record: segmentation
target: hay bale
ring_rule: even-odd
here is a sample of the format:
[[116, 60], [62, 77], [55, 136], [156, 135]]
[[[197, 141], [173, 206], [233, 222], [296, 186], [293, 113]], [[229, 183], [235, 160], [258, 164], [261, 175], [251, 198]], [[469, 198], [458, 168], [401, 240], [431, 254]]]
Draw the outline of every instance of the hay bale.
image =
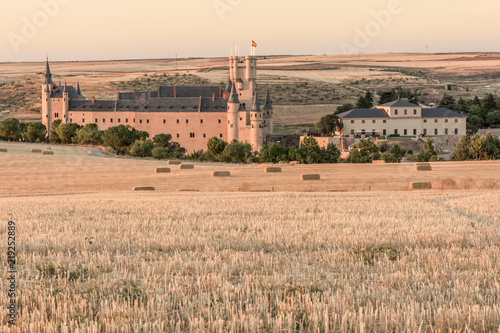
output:
[[169, 160], [168, 159], [167, 164], [172, 165], [180, 165], [181, 163], [181, 161], [179, 160]]
[[0, 152], [8, 152], [8, 150], [4, 148], [0, 148]]
[[42, 153], [42, 150], [40, 149], [31, 149], [31, 151], [30, 149], [31, 153]]
[[413, 166], [415, 167], [415, 171], [432, 171], [432, 168], [430, 164], [428, 163], [417, 163]]
[[54, 155], [54, 152], [52, 151], [46, 151], [48, 150], [44, 151], [43, 150], [42, 155]]
[[197, 189], [178, 189], [179, 192], [198, 192], [201, 190]]
[[265, 170], [266, 173], [280, 173], [282, 171], [281, 167], [266, 167]]
[[425, 190], [432, 189], [432, 187], [431, 182], [415, 182], [411, 184], [411, 189], [414, 190]]
[[374, 160], [373, 159], [372, 164], [384, 164], [386, 163], [385, 160]]
[[133, 191], [155, 191], [155, 187], [135, 187], [134, 186]]
[[290, 161], [291, 166], [292, 165], [296, 165], [300, 164], [300, 161]]
[[318, 174], [302, 174], [301, 176], [301, 180], [303, 181], [320, 180], [320, 175]]
[[213, 173], [213, 177], [230, 177], [230, 172], [228, 171], [214, 171]]
[[155, 172], [158, 173], [170, 173], [171, 171], [171, 169], [169, 168], [156, 168]]
[[194, 169], [194, 165], [190, 164], [180, 164], [179, 167], [179, 169], [184, 170], [190, 169]]

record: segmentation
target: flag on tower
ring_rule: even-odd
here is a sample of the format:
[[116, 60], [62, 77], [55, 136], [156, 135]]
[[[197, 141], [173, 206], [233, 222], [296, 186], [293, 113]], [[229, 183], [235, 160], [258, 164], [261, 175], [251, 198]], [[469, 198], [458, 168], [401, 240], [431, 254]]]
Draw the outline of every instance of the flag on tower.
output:
[[257, 43], [256, 42], [252, 40], [252, 47], [257, 47]]

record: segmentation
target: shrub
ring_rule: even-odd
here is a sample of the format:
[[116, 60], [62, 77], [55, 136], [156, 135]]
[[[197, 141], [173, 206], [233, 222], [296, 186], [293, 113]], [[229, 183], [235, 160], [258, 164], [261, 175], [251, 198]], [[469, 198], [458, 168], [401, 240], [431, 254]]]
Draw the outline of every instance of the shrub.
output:
[[130, 155], [138, 157], [151, 157], [154, 146], [153, 142], [149, 139], [145, 140], [140, 139], [142, 140], [136, 140], [130, 149]]

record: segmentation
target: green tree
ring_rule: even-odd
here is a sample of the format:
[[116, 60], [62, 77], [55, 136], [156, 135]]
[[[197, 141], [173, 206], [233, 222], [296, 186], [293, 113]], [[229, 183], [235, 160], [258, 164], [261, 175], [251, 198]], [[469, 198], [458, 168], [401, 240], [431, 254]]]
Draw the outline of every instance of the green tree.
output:
[[444, 94], [440, 102], [439, 103], [438, 107], [443, 108], [453, 109], [455, 104], [455, 101], [453, 97], [444, 93]]
[[481, 160], [485, 159], [486, 155], [486, 151], [484, 142], [484, 138], [482, 138], [477, 134], [475, 134], [470, 140], [470, 147], [469, 151], [472, 159], [479, 160]]
[[138, 131], [129, 126], [119, 125], [120, 126], [111, 127], [104, 131], [102, 135], [103, 144], [116, 150], [118, 154], [123, 154], [131, 144], [138, 140], [143, 140], [147, 139], [143, 136], [148, 136], [146, 132]]
[[451, 159], [455, 161], [465, 161], [473, 159], [470, 153], [470, 138], [467, 136], [462, 136], [460, 140], [456, 146], [451, 156]]
[[379, 103], [380, 105], [388, 103], [396, 100], [397, 98], [397, 94], [395, 90], [396, 89], [392, 89], [388, 91], [380, 91], [376, 93], [380, 96], [380, 100]]
[[496, 126], [500, 125], [500, 110], [493, 110], [489, 112], [488, 113], [486, 119], [486, 123], [490, 125], [496, 125]]
[[398, 144], [395, 144], [392, 148], [390, 152], [395, 158], [398, 163], [401, 162], [402, 158], [405, 156], [406, 152], [405, 150], [401, 148]]
[[372, 93], [369, 91], [367, 91], [364, 96], [359, 97], [359, 98], [356, 104], [356, 108], [369, 109], [373, 107], [374, 102], [374, 98], [373, 93]]
[[428, 137], [425, 143], [424, 142], [423, 150], [421, 150], [417, 156], [417, 161], [422, 162], [437, 161], [437, 153], [435, 150], [433, 141], [429, 138]]
[[13, 140], [19, 140], [21, 137], [20, 123], [18, 119], [14, 118], [8, 118], [0, 122], [0, 137], [1, 137], [10, 141]]
[[77, 142], [76, 132], [82, 127], [80, 125], [73, 123], [66, 123], [64, 124], [60, 124], [55, 130], [60, 141], [67, 143]]
[[331, 143], [329, 143], [326, 149], [322, 149], [323, 161], [325, 163], [337, 163], [341, 155], [340, 151], [335, 144]]
[[91, 123], [89, 123], [82, 127], [76, 131], [76, 139], [78, 143], [83, 144], [90, 144], [95, 145], [102, 144], [102, 134], [103, 132], [99, 130], [97, 124]]
[[329, 115], [327, 115], [322, 117], [319, 122], [315, 124], [315, 128], [325, 136], [330, 135], [335, 135], [335, 131], [340, 131], [343, 127], [343, 125], [339, 117], [333, 114]]
[[157, 135], [153, 137], [153, 143], [157, 146], [165, 148], [169, 147], [171, 143], [172, 136], [170, 134], [166, 134], [162, 133]]
[[349, 157], [349, 161], [352, 163], [370, 163], [374, 160], [378, 160], [381, 156], [375, 143], [368, 139], [361, 139], [358, 143], [354, 145], [350, 152]]
[[62, 124], [62, 120], [60, 119], [58, 119], [54, 121], [50, 127], [50, 141], [53, 142], [59, 143], [62, 141], [59, 137], [58, 132], [58, 127]]
[[483, 142], [485, 154], [485, 159], [491, 159], [489, 160], [499, 159], [500, 157], [500, 141], [497, 137], [493, 136], [491, 132], [487, 132], [485, 137], [483, 138]]
[[265, 145], [261, 148], [259, 156], [259, 162], [264, 163], [277, 163], [281, 161], [287, 161], [288, 159], [289, 148], [284, 147], [277, 143], [273, 143], [271, 144]]
[[132, 145], [130, 149], [130, 153], [132, 156], [141, 157], [151, 157], [152, 155], [152, 151], [154, 147], [154, 144], [152, 140], [148, 139], [144, 140], [142, 139], [140, 140], [136, 140]]
[[218, 157], [225, 149], [228, 144], [227, 143], [227, 142], [214, 136], [207, 141], [207, 148], [208, 150], [213, 156]]
[[252, 157], [252, 148], [250, 144], [236, 141], [233, 141], [225, 147], [224, 151], [221, 154], [221, 159], [226, 162], [244, 163]]
[[41, 142], [45, 140], [47, 132], [46, 129], [45, 125], [41, 123], [30, 123], [26, 124], [23, 124], [26, 126], [22, 126], [22, 128], [21, 135], [24, 141], [29, 142]]
[[497, 106], [495, 97], [490, 93], [491, 94], [487, 94], [486, 96], [481, 102], [482, 109], [485, 110], [485, 114], [486, 113], [496, 108]]
[[338, 106], [334, 114], [336, 115], [354, 109], [354, 106], [352, 104], [348, 103]]

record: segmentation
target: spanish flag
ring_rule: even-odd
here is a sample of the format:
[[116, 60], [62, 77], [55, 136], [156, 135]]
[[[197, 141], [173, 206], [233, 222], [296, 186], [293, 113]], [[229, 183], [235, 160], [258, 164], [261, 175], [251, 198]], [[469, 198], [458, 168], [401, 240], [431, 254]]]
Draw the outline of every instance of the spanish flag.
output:
[[256, 42], [252, 40], [252, 47], [257, 47], [257, 43]]

